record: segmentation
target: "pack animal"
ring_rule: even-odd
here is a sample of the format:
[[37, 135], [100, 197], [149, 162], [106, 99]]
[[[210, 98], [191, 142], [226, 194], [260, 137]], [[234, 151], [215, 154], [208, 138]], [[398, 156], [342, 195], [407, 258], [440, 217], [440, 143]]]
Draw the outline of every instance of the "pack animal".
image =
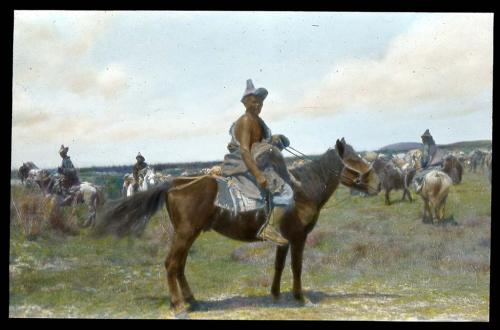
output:
[[411, 169], [401, 170], [392, 160], [388, 160], [383, 157], [378, 157], [372, 164], [373, 169], [378, 176], [380, 181], [379, 191], [384, 190], [385, 192], [385, 205], [391, 205], [390, 196], [390, 192], [393, 190], [403, 190], [402, 200], [404, 202], [406, 195], [411, 203], [412, 199], [409, 189], [415, 171]]

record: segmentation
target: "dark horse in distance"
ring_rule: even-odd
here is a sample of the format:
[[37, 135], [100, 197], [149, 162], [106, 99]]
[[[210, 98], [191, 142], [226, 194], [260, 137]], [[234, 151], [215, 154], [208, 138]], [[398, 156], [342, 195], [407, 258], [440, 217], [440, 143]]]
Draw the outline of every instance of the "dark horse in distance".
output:
[[[246, 212], [235, 215], [214, 205], [218, 190], [218, 186], [215, 177], [205, 175], [197, 177], [175, 178], [147, 191], [139, 193], [129, 198], [117, 201], [98, 219], [95, 234], [100, 235], [112, 233], [119, 236], [141, 232], [145, 227], [149, 218], [166, 202], [166, 207], [175, 231], [170, 250], [165, 262], [171, 305], [176, 312], [184, 311], [184, 302], [189, 303], [192, 310], [196, 303], [185, 276], [185, 267], [188, 251], [198, 236], [202, 231], [212, 229], [223, 235], [237, 240], [249, 242], [258, 241], [256, 234], [266, 220], [265, 211]], [[378, 178], [369, 165], [359, 157], [350, 145], [342, 138], [336, 142], [335, 149], [329, 149], [317, 159], [290, 169], [288, 173], [294, 177], [292, 185], [294, 192], [294, 205], [287, 213], [281, 224], [281, 234], [290, 241], [288, 245], [276, 247], [275, 272], [271, 292], [275, 298], [279, 298], [281, 277], [289, 247], [291, 248], [291, 264], [293, 276], [293, 297], [299, 301], [304, 302], [301, 279], [303, 252], [307, 236], [315, 226], [321, 209], [341, 183], [348, 187], [358, 189], [371, 195], [376, 195], [379, 182]], [[283, 157], [277, 148], [272, 147], [276, 150], [271, 150], [276, 157]]]

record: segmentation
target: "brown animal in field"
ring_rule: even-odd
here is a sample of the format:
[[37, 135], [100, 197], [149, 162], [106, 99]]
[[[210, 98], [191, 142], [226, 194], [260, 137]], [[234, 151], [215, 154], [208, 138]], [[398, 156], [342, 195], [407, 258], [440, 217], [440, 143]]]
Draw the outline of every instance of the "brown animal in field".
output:
[[457, 184], [461, 182], [462, 180], [463, 169], [462, 165], [456, 157], [450, 154], [451, 155], [448, 155], [444, 158], [442, 167], [442, 171], [449, 175], [453, 182], [453, 184]]
[[479, 149], [475, 149], [469, 154], [470, 166], [469, 171], [475, 173], [479, 167], [480, 170], [484, 168], [484, 164], [485, 158], [487, 154], [485, 151]]
[[414, 170], [410, 169], [406, 171], [401, 170], [392, 160], [388, 160], [383, 157], [379, 157], [371, 165], [373, 169], [378, 176], [380, 181], [379, 191], [383, 189], [385, 192], [385, 205], [391, 205], [390, 196], [391, 190], [396, 190], [403, 189], [403, 194], [402, 199], [403, 201], [407, 195], [410, 202], [412, 201], [411, 195], [409, 188], [415, 172]]
[[444, 214], [446, 202], [448, 196], [449, 190], [453, 183], [451, 178], [446, 173], [437, 170], [433, 170], [426, 174], [424, 177], [421, 185], [416, 187], [416, 191], [422, 198], [424, 202], [423, 219], [421, 220], [425, 223], [434, 223], [434, 216], [437, 220], [437, 223], [441, 223], [444, 219]]
[[[121, 236], [131, 233], [141, 232], [147, 224], [143, 219], [149, 220], [161, 207], [165, 205], [175, 231], [168, 257], [165, 261], [168, 287], [170, 293], [171, 307], [178, 312], [185, 311], [184, 303], [189, 303], [191, 308], [195, 308], [196, 302], [185, 275], [185, 267], [190, 248], [202, 231], [213, 230], [227, 237], [246, 242], [253, 242], [261, 240], [257, 236], [258, 231], [267, 219], [266, 211], [262, 209], [236, 214], [214, 205], [219, 189], [216, 178], [208, 175], [199, 177], [177, 177], [154, 188], [134, 195], [111, 206], [101, 218], [96, 229], [97, 234], [114, 233]], [[285, 180], [291, 184], [294, 192], [294, 204], [286, 212], [280, 226], [280, 231], [290, 244], [276, 247], [275, 271], [271, 289], [272, 295], [277, 299], [280, 295], [280, 285], [287, 254], [291, 249], [291, 262], [293, 278], [293, 297], [300, 302], [305, 302], [302, 290], [301, 278], [304, 246], [308, 235], [315, 226], [322, 208], [334, 193], [340, 184], [362, 190], [370, 194], [377, 194], [378, 179], [371, 167], [358, 157], [351, 146], [343, 139], [336, 142], [335, 149], [329, 149], [315, 160], [289, 170], [279, 171]], [[285, 162], [278, 148], [270, 146], [266, 155], [272, 163], [284, 165]], [[289, 180], [293, 176], [296, 182]]]

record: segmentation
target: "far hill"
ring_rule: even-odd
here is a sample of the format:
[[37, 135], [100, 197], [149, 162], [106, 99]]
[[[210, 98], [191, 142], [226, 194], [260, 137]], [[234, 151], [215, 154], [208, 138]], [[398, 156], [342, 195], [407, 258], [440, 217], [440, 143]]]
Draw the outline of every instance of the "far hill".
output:
[[423, 143], [413, 142], [400, 142], [402, 143], [397, 143], [388, 145], [383, 147], [376, 151], [386, 153], [388, 152], [393, 153], [406, 152], [413, 149], [419, 149], [423, 147]]
[[[465, 141], [457, 142], [449, 144], [438, 144], [439, 148], [450, 151], [457, 150], [462, 151], [468, 153], [475, 149], [482, 149], [491, 150], [492, 146], [492, 140], [478, 140], [476, 141]], [[423, 147], [423, 144], [418, 142], [402, 142], [400, 143], [390, 144], [379, 149], [377, 152], [388, 153], [403, 153], [413, 149], [419, 149]]]

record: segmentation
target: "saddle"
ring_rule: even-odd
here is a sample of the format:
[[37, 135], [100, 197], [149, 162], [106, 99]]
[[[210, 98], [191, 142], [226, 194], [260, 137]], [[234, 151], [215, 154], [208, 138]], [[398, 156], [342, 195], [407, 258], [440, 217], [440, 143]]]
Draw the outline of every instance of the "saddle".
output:
[[214, 204], [219, 207], [227, 210], [235, 214], [263, 209], [266, 205], [265, 194], [251, 179], [245, 176], [238, 176], [236, 177], [215, 177], [218, 187], [218, 192]]
[[[216, 177], [218, 188], [218, 193], [215, 201], [215, 205], [235, 213], [254, 211], [262, 209], [276, 203], [285, 205], [293, 203], [293, 192], [290, 187], [291, 178], [288, 171], [283, 157], [279, 149], [275, 146], [266, 142], [256, 143], [252, 146], [251, 153], [259, 169], [267, 179], [268, 185], [266, 190], [262, 189], [252, 174], [248, 170], [223, 177]], [[238, 160], [242, 163], [242, 159]]]

